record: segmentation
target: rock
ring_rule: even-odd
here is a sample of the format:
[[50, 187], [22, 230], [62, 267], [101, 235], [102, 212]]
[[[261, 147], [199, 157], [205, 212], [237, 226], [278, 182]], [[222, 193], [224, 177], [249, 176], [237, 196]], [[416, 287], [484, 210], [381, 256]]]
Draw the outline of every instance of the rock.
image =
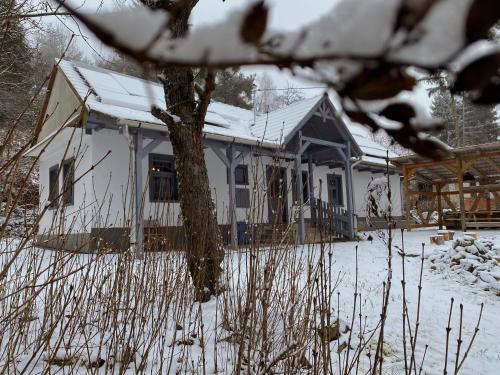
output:
[[490, 273], [497, 281], [500, 280], [500, 268], [499, 270], [497, 266], [495, 270], [490, 271]]
[[479, 276], [481, 280], [488, 284], [492, 284], [496, 282], [496, 280], [494, 276], [490, 273], [486, 271], [481, 271], [483, 272], [479, 272]]
[[462, 278], [469, 284], [473, 284], [477, 281], [477, 277], [468, 272], [464, 271], [459, 273]]
[[472, 260], [466, 259], [462, 259], [461, 261], [460, 259], [460, 264], [464, 270], [470, 273], [472, 273], [474, 270], [478, 265], [478, 263]]
[[476, 241], [475, 240], [473, 248], [474, 246], [481, 254], [485, 254], [488, 250], [484, 244], [479, 241]]
[[473, 246], [468, 246], [466, 249], [467, 252], [471, 254], [477, 254], [479, 253], [479, 249], [476, 246], [472, 245]]
[[482, 258], [480, 257], [467, 252], [462, 252], [464, 253], [460, 253], [467, 259], [471, 259], [474, 260], [481, 261]]

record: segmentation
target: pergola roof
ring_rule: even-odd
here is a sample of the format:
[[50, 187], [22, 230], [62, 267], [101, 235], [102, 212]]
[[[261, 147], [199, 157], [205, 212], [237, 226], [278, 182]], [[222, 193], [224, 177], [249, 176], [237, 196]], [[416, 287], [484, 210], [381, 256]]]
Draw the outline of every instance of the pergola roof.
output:
[[454, 148], [449, 149], [446, 156], [440, 160], [433, 160], [429, 158], [415, 154], [397, 157], [390, 159], [394, 164], [402, 168], [403, 166], [415, 170], [415, 176], [429, 182], [446, 182], [457, 181], [457, 175], [452, 171], [457, 162], [461, 161], [465, 167], [466, 173], [472, 175], [476, 180], [483, 179], [497, 180], [500, 179], [500, 141], [491, 143]]

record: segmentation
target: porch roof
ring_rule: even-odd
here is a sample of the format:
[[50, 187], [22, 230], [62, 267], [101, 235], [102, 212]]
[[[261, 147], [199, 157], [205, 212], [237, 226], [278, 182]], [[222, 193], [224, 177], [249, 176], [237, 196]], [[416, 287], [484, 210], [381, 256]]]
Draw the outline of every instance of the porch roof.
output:
[[469, 177], [473, 177], [476, 181], [483, 180], [500, 181], [500, 141], [491, 143], [453, 148], [449, 148], [446, 155], [443, 159], [435, 161], [420, 155], [414, 154], [393, 158], [392, 163], [400, 167], [415, 171], [415, 176], [424, 182], [439, 183], [448, 183], [457, 181], [457, 175], [454, 169], [456, 164], [460, 162], [463, 166]]

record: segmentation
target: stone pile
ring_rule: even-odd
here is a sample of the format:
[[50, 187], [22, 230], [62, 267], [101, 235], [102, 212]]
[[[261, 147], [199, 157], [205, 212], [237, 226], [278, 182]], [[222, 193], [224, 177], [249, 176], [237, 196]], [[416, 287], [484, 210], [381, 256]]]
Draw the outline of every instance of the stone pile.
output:
[[438, 271], [443, 271], [448, 268], [461, 277], [466, 283], [476, 285], [482, 289], [491, 291], [500, 297], [500, 247], [495, 247], [493, 242], [486, 240], [476, 240], [467, 236], [453, 240], [451, 249], [438, 250], [427, 258], [432, 263], [431, 269]]

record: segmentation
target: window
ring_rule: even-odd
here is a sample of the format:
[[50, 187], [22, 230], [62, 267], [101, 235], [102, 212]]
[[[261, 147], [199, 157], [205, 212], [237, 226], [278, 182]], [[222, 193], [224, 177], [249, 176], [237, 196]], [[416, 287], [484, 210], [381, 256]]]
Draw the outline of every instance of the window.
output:
[[49, 192], [48, 199], [50, 203], [49, 208], [53, 208], [57, 207], [58, 203], [59, 185], [58, 177], [59, 167], [57, 164], [56, 166], [52, 166], [49, 170]]
[[250, 208], [250, 194], [249, 189], [239, 188], [235, 189], [236, 208]]
[[327, 175], [328, 191], [328, 195], [329, 203], [335, 206], [343, 206], [342, 177], [341, 175], [329, 174]]
[[[247, 185], [249, 184], [248, 173], [248, 166], [242, 164], [235, 167], [235, 184], [238, 185]], [[229, 185], [229, 168], [227, 168], [227, 182]]]
[[149, 154], [149, 194], [151, 202], [155, 202], [178, 201], [178, 193], [177, 180], [174, 159], [172, 155]]
[[63, 162], [62, 170], [63, 178], [63, 189], [62, 196], [64, 205], [74, 205], [74, 186], [75, 180], [74, 182], [75, 170], [75, 162], [74, 157]]
[[[302, 171], [302, 182], [303, 186], [302, 188], [303, 198], [303, 202], [307, 202], [309, 199], [309, 194], [308, 187], [309, 183], [308, 178], [308, 172], [304, 171]], [[292, 170], [292, 198], [294, 202], [298, 202], [297, 190], [296, 179], [297, 181], [296, 171]]]

